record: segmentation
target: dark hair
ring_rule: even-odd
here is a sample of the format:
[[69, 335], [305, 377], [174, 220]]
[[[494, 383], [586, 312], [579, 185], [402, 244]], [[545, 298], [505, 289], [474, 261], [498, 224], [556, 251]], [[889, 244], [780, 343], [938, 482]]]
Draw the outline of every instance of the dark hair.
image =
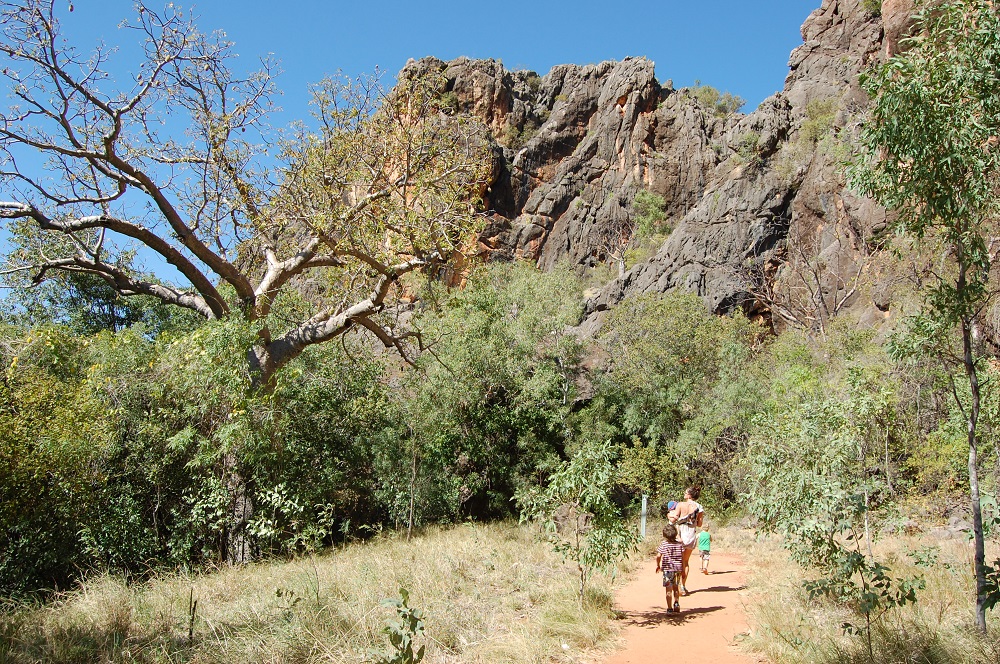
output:
[[662, 530], [662, 534], [665, 540], [672, 542], [676, 542], [677, 536], [677, 530], [675, 526], [671, 524], [666, 524]]
[[691, 500], [697, 500], [700, 495], [700, 490], [701, 490], [699, 486], [690, 486], [685, 490], [685, 494], [690, 496]]

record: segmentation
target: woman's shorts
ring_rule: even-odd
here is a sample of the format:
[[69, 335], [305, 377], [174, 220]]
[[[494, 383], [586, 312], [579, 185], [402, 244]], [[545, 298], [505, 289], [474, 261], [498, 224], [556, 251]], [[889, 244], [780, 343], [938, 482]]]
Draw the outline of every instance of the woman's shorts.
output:
[[663, 587], [673, 586], [677, 585], [678, 581], [679, 572], [674, 570], [662, 570], [663, 578]]

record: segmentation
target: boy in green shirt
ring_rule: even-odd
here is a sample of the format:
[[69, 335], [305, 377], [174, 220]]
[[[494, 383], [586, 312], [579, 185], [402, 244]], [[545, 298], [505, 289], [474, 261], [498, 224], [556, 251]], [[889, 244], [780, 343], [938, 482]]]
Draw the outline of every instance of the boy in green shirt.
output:
[[707, 576], [710, 557], [711, 537], [708, 525], [704, 525], [697, 538], [697, 547], [701, 560], [701, 572]]

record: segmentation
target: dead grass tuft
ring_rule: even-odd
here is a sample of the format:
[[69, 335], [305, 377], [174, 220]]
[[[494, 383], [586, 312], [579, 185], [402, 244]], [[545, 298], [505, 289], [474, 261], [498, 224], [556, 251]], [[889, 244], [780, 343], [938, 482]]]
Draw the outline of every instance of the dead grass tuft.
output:
[[[174, 575], [131, 587], [112, 577], [98, 578], [44, 606], [13, 606], [0, 613], [0, 662], [275, 662], [325, 662], [358, 664], [387, 644], [383, 629], [392, 612], [379, 601], [397, 595], [400, 586], [410, 589], [410, 604], [426, 612], [427, 664], [462, 662], [571, 662], [610, 641], [612, 592], [606, 581], [596, 580], [581, 608], [576, 595], [573, 574], [530, 530], [510, 525], [468, 525], [430, 530], [410, 542], [392, 536], [289, 562], [269, 562], [202, 575]], [[188, 639], [192, 590], [197, 604], [192, 640]]]
[[[981, 640], [974, 630], [972, 562], [972, 544], [957, 540], [938, 541], [927, 537], [888, 537], [877, 544], [876, 555], [891, 568], [893, 576], [923, 576], [927, 587], [918, 594], [918, 603], [889, 612], [873, 631], [874, 662], [883, 663], [909, 663], [934, 664], [950, 662], [993, 663], [1000, 661], [1000, 632], [992, 615], [989, 637]], [[775, 538], [756, 540], [750, 532], [732, 533], [750, 562], [747, 609], [753, 627], [746, 645], [769, 661], [793, 664], [871, 664], [869, 653], [861, 637], [845, 635], [839, 627], [845, 622], [859, 623], [859, 619], [846, 608], [831, 601], [810, 601], [802, 585], [808, 574], [792, 562]], [[909, 555], [911, 551], [934, 552], [938, 557], [938, 563], [930, 568], [918, 567]], [[987, 550], [988, 560], [996, 557], [995, 553]]]

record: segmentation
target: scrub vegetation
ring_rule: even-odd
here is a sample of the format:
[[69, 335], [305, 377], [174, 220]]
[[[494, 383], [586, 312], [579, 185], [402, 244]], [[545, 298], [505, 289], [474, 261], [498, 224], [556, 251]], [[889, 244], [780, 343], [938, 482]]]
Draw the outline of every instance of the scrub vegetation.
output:
[[[265, 136], [272, 89], [267, 69], [242, 81], [229, 68], [231, 44], [198, 33], [179, 8], [160, 15], [140, 5], [133, 26], [148, 39], [141, 74], [120, 95], [99, 75], [107, 51], [93, 60], [61, 48], [50, 2], [4, 6], [0, 52], [12, 64], [1, 72], [23, 104], [5, 111], [0, 138], [10, 201], [0, 203], [8, 234], [0, 328], [0, 658], [14, 662], [140, 661], [547, 662], [607, 647], [612, 631], [612, 580], [639, 547], [631, 519], [646, 495], [655, 513], [694, 484], [713, 519], [743, 521], [758, 537], [732, 529], [719, 540], [739, 545], [754, 568], [751, 647], [778, 662], [996, 661], [1000, 642], [990, 614], [1000, 601], [1000, 362], [994, 265], [1000, 167], [1000, 17], [987, 0], [953, 0], [918, 9], [918, 28], [902, 52], [861, 79], [871, 101], [849, 173], [851, 186], [892, 210], [879, 259], [914, 276], [895, 285], [893, 317], [874, 327], [841, 301], [829, 308], [817, 277], [818, 319], [753, 308], [717, 315], [684, 289], [630, 296], [603, 313], [599, 331], [583, 334], [585, 278], [569, 264], [543, 272], [522, 262], [479, 264], [473, 256], [485, 186], [496, 164], [496, 140], [432, 80], [406, 80], [391, 94], [369, 79], [324, 81], [314, 89], [317, 129]], [[665, 202], [655, 193], [630, 191], [632, 210], [614, 241], [621, 273], [637, 248], [671, 232]], [[837, 103], [814, 99], [783, 158], [789, 180], [836, 139]], [[139, 244], [177, 266], [189, 284], [169, 284], [139, 268]], [[742, 101], [701, 86], [688, 91], [713, 116], [738, 112]], [[746, 132], [734, 157], [752, 170], [765, 168], [756, 132]], [[191, 121], [183, 144], [156, 133], [167, 113]], [[47, 154], [49, 171], [29, 172], [17, 155], [30, 148]], [[871, 287], [860, 269], [851, 296]]]

